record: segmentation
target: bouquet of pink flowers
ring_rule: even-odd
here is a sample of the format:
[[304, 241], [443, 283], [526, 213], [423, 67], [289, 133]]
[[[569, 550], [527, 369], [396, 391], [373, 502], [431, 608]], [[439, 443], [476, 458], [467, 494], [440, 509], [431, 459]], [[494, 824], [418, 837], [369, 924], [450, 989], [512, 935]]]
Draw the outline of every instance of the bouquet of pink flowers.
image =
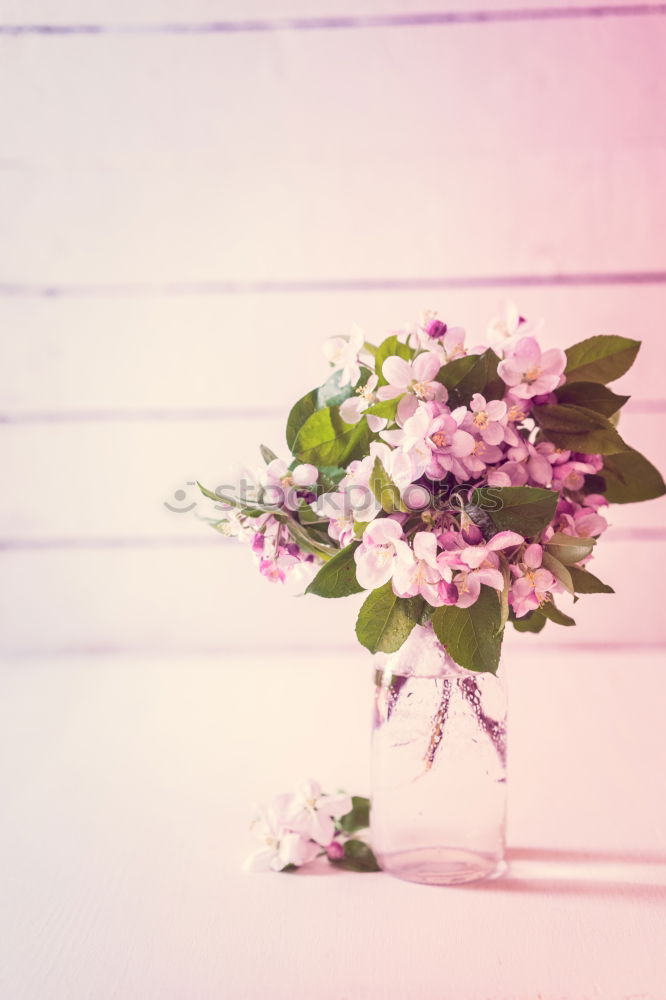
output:
[[292, 459], [284, 461], [262, 445], [266, 467], [254, 482], [245, 481], [235, 496], [224, 488], [203, 491], [223, 514], [212, 521], [217, 529], [249, 541], [261, 573], [271, 581], [309, 575], [307, 593], [333, 599], [368, 590], [355, 627], [360, 642], [372, 652], [395, 652], [417, 624], [431, 628], [456, 662], [469, 670], [496, 671], [504, 632], [507, 622], [520, 631], [538, 632], [549, 622], [567, 627], [576, 623], [556, 605], [557, 596], [613, 592], [587, 568], [596, 544], [607, 525], [604, 513], [609, 503], [637, 502], [662, 495], [666, 490], [660, 472], [622, 439], [617, 429], [619, 412], [628, 399], [606, 387], [631, 367], [641, 343], [619, 336], [593, 336], [567, 349], [542, 350], [532, 326], [517, 315], [493, 326], [493, 346], [466, 348], [464, 329], [451, 328], [429, 312], [415, 325], [372, 346], [359, 328], [325, 343], [325, 354], [333, 369], [325, 383], [299, 399], [290, 411], [285, 432]]

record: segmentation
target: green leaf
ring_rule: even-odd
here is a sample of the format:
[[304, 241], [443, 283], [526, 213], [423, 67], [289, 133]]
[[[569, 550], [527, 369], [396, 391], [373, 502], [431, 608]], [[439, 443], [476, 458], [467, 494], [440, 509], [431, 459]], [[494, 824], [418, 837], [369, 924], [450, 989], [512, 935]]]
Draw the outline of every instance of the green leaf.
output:
[[608, 502], [621, 503], [639, 502], [662, 496], [666, 491], [664, 481], [659, 471], [640, 453], [631, 448], [604, 458], [604, 466], [601, 475], [605, 484], [603, 491]]
[[475, 393], [481, 393], [488, 400], [502, 397], [505, 387], [497, 373], [499, 358], [492, 349], [487, 349], [482, 355], [468, 355], [450, 362], [441, 369], [437, 379], [449, 389], [449, 405], [456, 406], [469, 402]]
[[271, 513], [276, 519], [284, 521], [288, 516], [278, 508], [271, 506], [265, 506], [259, 503], [249, 504], [236, 497], [209, 490], [197, 481], [197, 485], [204, 496], [218, 504], [222, 503], [241, 511], [241, 513], [250, 517], [257, 517], [265, 513]]
[[393, 593], [391, 581], [371, 592], [361, 607], [356, 626], [356, 634], [361, 644], [373, 653], [380, 652], [392, 653], [400, 648], [411, 632], [415, 624], [419, 623], [425, 602], [422, 597], [400, 598]]
[[596, 538], [579, 538], [558, 532], [553, 535], [545, 547], [546, 551], [552, 555], [567, 567], [579, 562], [591, 553], [596, 543]]
[[445, 386], [450, 391], [456, 388], [465, 377], [476, 367], [478, 360], [478, 355], [468, 355], [449, 362], [442, 367], [435, 379]]
[[337, 466], [320, 466], [319, 471], [318, 485], [322, 488], [323, 492], [334, 492], [340, 481], [346, 476], [346, 470]]
[[261, 444], [260, 449], [261, 454], [264, 460], [267, 465], [271, 462], [277, 459], [278, 457], [272, 450], [265, 445]]
[[298, 509], [298, 513], [299, 521], [304, 525], [319, 525], [323, 524], [328, 525], [329, 519], [313, 510], [311, 506], [302, 501]]
[[542, 566], [546, 569], [560, 582], [571, 595], [574, 595], [574, 587], [571, 572], [563, 563], [548, 551], [544, 551], [542, 558]]
[[319, 541], [303, 526], [297, 521], [291, 517], [285, 516], [284, 521], [285, 526], [291, 535], [294, 541], [306, 552], [317, 556], [328, 562], [337, 551], [333, 546]]
[[567, 615], [557, 608], [551, 599], [542, 604], [539, 609], [540, 613], [548, 619], [556, 624], [569, 627], [574, 626], [576, 623], [574, 619]]
[[603, 582], [590, 572], [576, 567], [571, 567], [570, 571], [575, 592], [582, 594], [609, 593], [614, 593], [613, 588]]
[[474, 522], [480, 521], [479, 512], [487, 517], [498, 531], [509, 530], [515, 531], [526, 537], [533, 537], [538, 535], [552, 519], [560, 495], [555, 491], [534, 487], [482, 487], [474, 490], [470, 503], [465, 509]]
[[376, 456], [369, 481], [370, 487], [377, 501], [385, 512], [389, 514], [395, 512], [405, 512], [407, 509], [403, 503], [398, 488], [386, 471], [379, 457]]
[[615, 380], [626, 372], [632, 366], [641, 345], [639, 341], [619, 336], [597, 335], [571, 346], [566, 350], [567, 364], [565, 371], [567, 382], [592, 382], [605, 384]]
[[603, 384], [591, 382], [576, 382], [562, 386], [556, 390], [556, 395], [560, 404], [570, 404], [583, 407], [601, 414], [609, 418], [618, 412], [630, 397], [615, 394]]
[[345, 834], [352, 834], [369, 826], [370, 800], [364, 797], [352, 796], [352, 810], [341, 818], [338, 822], [339, 827]]
[[398, 406], [405, 394], [403, 393], [390, 400], [380, 401], [371, 405], [364, 411], [366, 415], [369, 414], [392, 421], [394, 420], [396, 415]]
[[317, 391], [317, 410], [328, 407], [338, 406], [347, 399], [355, 394], [357, 387], [365, 384], [369, 378], [370, 372], [367, 368], [364, 368], [358, 383], [354, 386], [348, 383], [343, 386], [340, 385], [341, 371], [334, 371], [327, 380]]
[[342, 420], [337, 409], [332, 409], [327, 407], [312, 414], [301, 427], [294, 442], [293, 451], [301, 462], [310, 463], [320, 466], [343, 466], [355, 459], [361, 459], [367, 454], [372, 435], [365, 420], [355, 424], [348, 424]]
[[386, 385], [387, 381], [384, 377], [382, 371], [383, 364], [386, 359], [391, 356], [397, 356], [409, 361], [412, 359], [413, 351], [409, 348], [407, 344], [400, 342], [397, 335], [391, 335], [383, 341], [377, 349], [375, 356], [375, 371], [379, 378], [378, 386]]
[[358, 546], [358, 542], [353, 542], [340, 551], [321, 567], [317, 574], [307, 587], [305, 592], [328, 598], [338, 598], [361, 592], [363, 588], [358, 584], [356, 577], [356, 565], [354, 559], [354, 552]]
[[432, 615], [432, 623], [439, 641], [445, 646], [453, 659], [461, 666], [474, 671], [496, 672], [499, 664], [502, 637], [500, 600], [496, 590], [482, 585], [480, 595], [476, 602], [468, 608], [463, 609], [455, 606], [445, 606], [436, 608]]
[[381, 871], [378, 863], [370, 847], [362, 841], [355, 839], [351, 839], [346, 842], [344, 846], [344, 857], [338, 860], [331, 861], [336, 867], [351, 871], [360, 872], [374, 872]]
[[603, 414], [578, 406], [568, 404], [535, 406], [531, 415], [547, 439], [560, 448], [577, 452], [607, 455], [627, 450], [627, 446], [611, 423]]
[[354, 536], [359, 539], [362, 538], [364, 532], [370, 522], [360, 522], [354, 521]]
[[538, 633], [546, 626], [546, 618], [539, 611], [535, 610], [520, 618], [512, 618], [512, 624], [517, 631], [523, 633]]
[[293, 452], [294, 446], [298, 433], [305, 422], [317, 409], [318, 390], [314, 389], [297, 401], [292, 408], [288, 417], [286, 429], [286, 439], [289, 449]]

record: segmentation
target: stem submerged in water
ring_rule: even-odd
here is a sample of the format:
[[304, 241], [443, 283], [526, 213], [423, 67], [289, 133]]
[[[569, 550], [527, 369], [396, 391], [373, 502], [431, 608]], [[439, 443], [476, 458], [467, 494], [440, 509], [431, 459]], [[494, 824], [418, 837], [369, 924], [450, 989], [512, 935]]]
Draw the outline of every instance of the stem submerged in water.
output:
[[433, 766], [434, 759], [443, 736], [444, 728], [448, 714], [449, 705], [451, 694], [451, 680], [444, 678], [442, 684], [442, 697], [437, 712], [434, 717], [433, 722], [433, 726], [430, 741], [425, 756], [426, 770], [428, 770]]
[[476, 679], [472, 677], [464, 677], [459, 683], [463, 694], [472, 707], [475, 715], [481, 727], [486, 733], [495, 747], [502, 765], [506, 765], [506, 728], [504, 722], [493, 719], [484, 712], [481, 703], [481, 694]]

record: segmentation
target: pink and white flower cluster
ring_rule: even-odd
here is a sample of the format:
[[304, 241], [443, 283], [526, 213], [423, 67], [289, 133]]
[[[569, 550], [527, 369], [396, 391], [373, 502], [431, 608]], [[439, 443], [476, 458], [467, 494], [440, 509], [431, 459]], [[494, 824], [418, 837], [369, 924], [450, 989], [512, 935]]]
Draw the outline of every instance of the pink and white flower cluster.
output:
[[310, 779], [301, 784], [296, 793], [278, 795], [267, 805], [257, 806], [257, 817], [252, 825], [252, 831], [259, 845], [246, 860], [244, 867], [248, 872], [280, 871], [290, 867], [301, 867], [321, 856], [327, 856], [332, 862], [343, 858], [345, 838], [336, 821], [351, 812], [353, 805], [351, 797], [345, 794], [325, 795], [317, 781]]
[[[555, 533], [595, 540], [608, 526], [601, 512], [607, 502], [601, 494], [584, 495], [585, 478], [602, 472], [603, 457], [560, 449], [542, 435], [534, 418], [542, 404], [557, 404], [556, 390], [564, 384], [567, 356], [559, 347], [542, 351], [535, 331], [512, 307], [490, 327], [495, 355], [482, 346], [466, 348], [464, 329], [448, 326], [432, 312], [394, 338], [395, 350], [377, 364], [362, 331], [355, 327], [349, 337], [336, 337], [326, 344], [326, 354], [341, 389], [348, 388], [338, 412], [350, 439], [367, 425], [367, 453], [341, 466], [335, 485], [323, 485], [324, 464], [269, 462], [261, 481], [261, 502], [269, 504], [282, 495], [278, 510], [253, 516], [234, 515], [241, 534], [248, 538], [262, 574], [271, 581], [283, 581], [306, 563], [311, 569], [353, 543], [357, 582], [370, 591], [390, 583], [399, 598], [421, 596], [432, 606], [470, 607], [479, 597], [482, 586], [508, 592], [508, 602], [516, 619], [536, 609], [565, 588], [544, 562], [544, 548]], [[472, 518], [464, 505], [474, 487], [503, 488], [542, 487], [560, 494], [553, 521], [535, 537], [515, 531], [493, 531], [490, 522]], [[459, 393], [466, 374], [459, 365], [485, 352], [496, 360], [483, 392]], [[388, 508], [376, 491], [378, 462], [395, 495]], [[292, 828], [280, 859], [303, 847]], [[458, 366], [456, 377], [447, 377], [447, 365]], [[305, 545], [302, 528], [311, 540]], [[308, 521], [300, 516], [307, 506]]]

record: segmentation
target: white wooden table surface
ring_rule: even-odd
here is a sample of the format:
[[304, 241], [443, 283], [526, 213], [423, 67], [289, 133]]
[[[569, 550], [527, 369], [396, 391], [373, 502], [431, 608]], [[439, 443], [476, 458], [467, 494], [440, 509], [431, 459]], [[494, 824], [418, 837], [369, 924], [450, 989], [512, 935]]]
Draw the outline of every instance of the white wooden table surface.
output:
[[536, 657], [524, 651], [511, 654], [509, 874], [501, 881], [458, 888], [420, 887], [380, 874], [360, 875], [324, 869], [296, 875], [248, 875], [240, 872], [254, 800], [289, 788], [309, 773], [331, 786], [366, 793], [371, 671], [362, 651], [328, 655], [217, 658], [69, 657], [7, 661], [0, 672], [0, 872], [1, 878], [0, 995], [7, 1000], [285, 1000], [298, 996], [330, 1000], [483, 1000], [662, 1000], [666, 991], [666, 815], [663, 792], [663, 664], [658, 656], [644, 656], [635, 675], [625, 654]]

